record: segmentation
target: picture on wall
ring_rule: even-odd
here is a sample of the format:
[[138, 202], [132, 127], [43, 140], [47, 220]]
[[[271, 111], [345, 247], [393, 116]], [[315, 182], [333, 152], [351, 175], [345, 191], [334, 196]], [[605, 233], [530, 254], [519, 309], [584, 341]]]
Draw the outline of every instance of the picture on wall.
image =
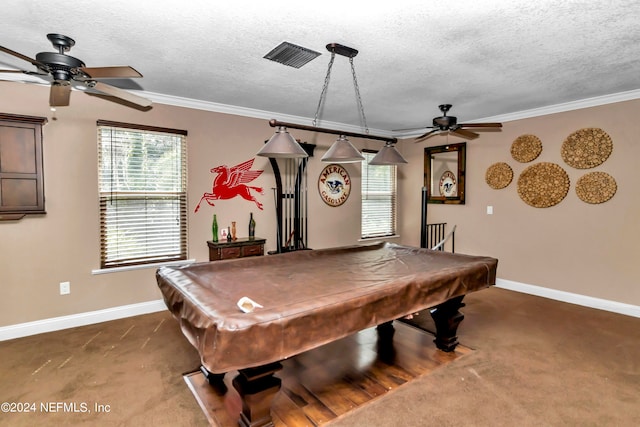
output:
[[344, 167], [338, 164], [330, 164], [323, 169], [318, 179], [318, 190], [323, 201], [328, 205], [334, 207], [342, 205], [348, 198], [350, 193], [351, 183], [350, 176]]
[[194, 212], [198, 212], [201, 204], [204, 200], [211, 206], [215, 206], [213, 201], [229, 199], [239, 196], [248, 201], [254, 202], [259, 209], [263, 211], [263, 206], [251, 192], [256, 192], [263, 195], [263, 188], [261, 187], [246, 185], [253, 181], [263, 173], [263, 170], [251, 170], [255, 159], [251, 159], [232, 167], [225, 165], [220, 165], [210, 169], [210, 172], [216, 174], [212, 184], [212, 192], [204, 192]]

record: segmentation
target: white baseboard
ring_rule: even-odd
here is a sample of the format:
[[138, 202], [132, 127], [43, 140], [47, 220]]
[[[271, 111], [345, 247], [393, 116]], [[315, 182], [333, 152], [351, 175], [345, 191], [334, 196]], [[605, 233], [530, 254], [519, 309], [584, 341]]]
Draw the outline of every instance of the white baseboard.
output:
[[156, 300], [147, 302], [76, 314], [46, 319], [14, 325], [4, 327], [0, 327], [0, 341], [23, 337], [43, 333], [98, 323], [166, 310], [167, 308], [163, 300]]
[[603, 310], [640, 318], [640, 306], [633, 305], [576, 294], [558, 290], [531, 285], [503, 279], [496, 279], [496, 287], [533, 295], [592, 308]]
[[[3, 327], [0, 327], [0, 341], [76, 327], [156, 312], [166, 310], [166, 306], [163, 300], [157, 300], [117, 307], [95, 311], [41, 320]], [[496, 279], [496, 287], [570, 303], [640, 318], [640, 306], [637, 306], [546, 288], [503, 279]]]

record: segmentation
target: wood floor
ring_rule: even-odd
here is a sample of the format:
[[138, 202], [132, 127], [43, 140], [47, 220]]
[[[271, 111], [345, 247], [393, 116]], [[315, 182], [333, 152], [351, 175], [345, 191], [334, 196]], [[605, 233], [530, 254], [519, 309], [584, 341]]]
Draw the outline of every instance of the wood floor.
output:
[[[282, 388], [276, 397], [272, 406], [272, 417], [276, 427], [320, 426], [327, 423], [390, 392], [399, 387], [471, 352], [470, 348], [459, 345], [454, 353], [446, 353], [436, 349], [432, 334], [399, 322], [394, 322], [395, 332], [392, 346], [380, 344], [375, 328], [368, 329], [354, 335], [302, 354], [282, 362], [284, 368], [276, 374], [282, 379]], [[241, 405], [240, 399], [230, 382], [238, 372], [228, 373], [225, 377], [226, 393], [219, 392], [208, 384], [199, 370], [184, 375], [184, 379], [212, 426], [223, 427], [237, 426]]]

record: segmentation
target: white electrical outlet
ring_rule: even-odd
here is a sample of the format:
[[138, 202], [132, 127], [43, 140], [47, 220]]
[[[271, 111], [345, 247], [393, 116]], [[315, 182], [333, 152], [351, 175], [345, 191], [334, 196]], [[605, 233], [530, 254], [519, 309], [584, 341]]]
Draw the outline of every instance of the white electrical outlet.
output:
[[60, 295], [65, 295], [70, 294], [70, 282], [60, 282]]
[[493, 213], [493, 206], [487, 206], [487, 210], [486, 211], [488, 215], [492, 215]]

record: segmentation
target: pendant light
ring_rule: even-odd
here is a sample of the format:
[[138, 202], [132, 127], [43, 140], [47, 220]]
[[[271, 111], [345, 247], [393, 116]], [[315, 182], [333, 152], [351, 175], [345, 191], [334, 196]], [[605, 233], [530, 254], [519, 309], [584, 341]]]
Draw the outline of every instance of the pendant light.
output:
[[387, 142], [383, 148], [379, 151], [369, 163], [371, 165], [391, 165], [404, 164], [408, 163], [406, 159], [398, 152], [393, 143]]
[[304, 158], [309, 156], [299, 143], [292, 137], [285, 126], [278, 126], [278, 128], [274, 134], [257, 154], [259, 156], [274, 158]]
[[345, 135], [340, 135], [339, 137], [321, 159], [322, 162], [339, 163], [351, 163], [363, 161], [364, 157], [349, 141]]

